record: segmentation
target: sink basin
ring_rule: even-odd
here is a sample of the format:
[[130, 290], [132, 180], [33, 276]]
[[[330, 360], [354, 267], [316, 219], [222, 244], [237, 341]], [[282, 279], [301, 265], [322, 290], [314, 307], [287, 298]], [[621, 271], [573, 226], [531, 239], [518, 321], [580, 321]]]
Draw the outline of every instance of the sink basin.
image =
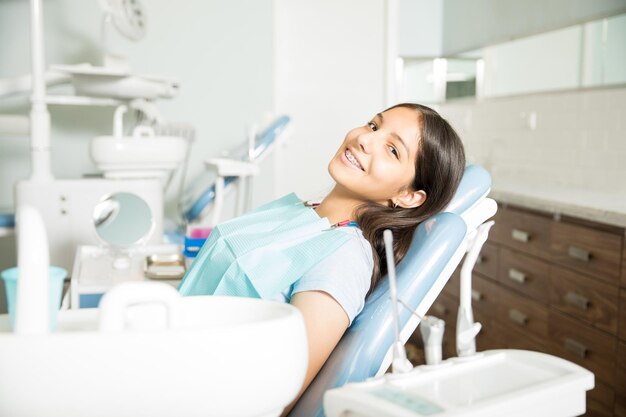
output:
[[347, 411], [353, 416], [372, 416], [383, 417], [399, 415], [431, 415], [439, 417], [488, 417], [543, 416], [550, 417], [582, 415], [585, 411], [586, 391], [594, 387], [594, 375], [585, 369], [561, 358], [537, 352], [518, 350], [493, 350], [480, 353], [473, 357], [449, 359], [436, 366], [420, 366], [405, 374], [388, 374], [382, 377], [328, 391], [324, 398], [324, 406], [327, 417], [336, 417]]
[[181, 137], [171, 136], [102, 136], [92, 139], [90, 150], [92, 159], [96, 165], [104, 174], [106, 178], [149, 178], [157, 177], [164, 180], [170, 172], [178, 167], [184, 161], [188, 144], [187, 140]]
[[[136, 307], [136, 311], [128, 310], [125, 319], [135, 324], [120, 332], [102, 332], [102, 310], [92, 309], [60, 311], [57, 331], [47, 335], [19, 335], [9, 332], [8, 315], [0, 315], [0, 416], [90, 417], [255, 416], [278, 416], [299, 391], [307, 368], [307, 343], [302, 315], [291, 305], [247, 298], [198, 296], [181, 298], [177, 303], [177, 326], [167, 327], [166, 315], [156, 303]], [[145, 321], [147, 311], [151, 319]]]

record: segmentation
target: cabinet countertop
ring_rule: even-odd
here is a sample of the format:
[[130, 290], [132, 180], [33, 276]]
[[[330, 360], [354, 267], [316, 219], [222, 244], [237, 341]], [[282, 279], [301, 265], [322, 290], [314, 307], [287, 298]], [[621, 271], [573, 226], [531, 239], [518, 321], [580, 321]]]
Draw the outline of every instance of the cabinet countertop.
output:
[[499, 202], [561, 215], [565, 215], [626, 228], [626, 194], [622, 193], [611, 194], [585, 189], [563, 186], [539, 184], [526, 184], [513, 181], [494, 181], [491, 192], [489, 196]]

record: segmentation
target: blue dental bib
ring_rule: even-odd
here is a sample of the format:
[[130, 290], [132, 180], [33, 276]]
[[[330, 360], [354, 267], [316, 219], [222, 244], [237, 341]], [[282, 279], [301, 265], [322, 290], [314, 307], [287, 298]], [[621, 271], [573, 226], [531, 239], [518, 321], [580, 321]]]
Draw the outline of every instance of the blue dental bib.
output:
[[310, 269], [341, 246], [350, 239], [349, 235], [331, 227], [326, 218], [320, 218], [312, 208], [306, 206], [295, 194], [291, 193], [242, 216], [221, 223], [214, 228], [185, 276], [178, 289], [181, 295], [227, 295], [271, 299], [297, 280]]

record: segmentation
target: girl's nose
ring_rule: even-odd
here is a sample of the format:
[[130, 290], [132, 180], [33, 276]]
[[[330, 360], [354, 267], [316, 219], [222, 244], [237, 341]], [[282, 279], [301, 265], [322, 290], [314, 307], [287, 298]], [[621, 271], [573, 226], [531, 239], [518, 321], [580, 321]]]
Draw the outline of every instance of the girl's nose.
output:
[[373, 135], [371, 134], [374, 132], [367, 132], [360, 134], [357, 138], [357, 142], [361, 150], [365, 153], [369, 153], [373, 139]]

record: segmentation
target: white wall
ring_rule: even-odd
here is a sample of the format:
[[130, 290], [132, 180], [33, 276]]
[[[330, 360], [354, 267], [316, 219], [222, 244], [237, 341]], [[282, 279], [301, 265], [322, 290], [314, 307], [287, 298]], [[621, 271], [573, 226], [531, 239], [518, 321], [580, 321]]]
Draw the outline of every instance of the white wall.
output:
[[[137, 72], [174, 77], [182, 83], [179, 97], [157, 103], [168, 120], [189, 122], [196, 127], [197, 137], [191, 159], [190, 176], [203, 170], [201, 160], [216, 155], [245, 139], [246, 125], [261, 119], [264, 113], [272, 111], [273, 99], [273, 16], [271, 0], [188, 0], [181, 2], [162, 0], [144, 0], [149, 25], [146, 38], [135, 45], [112, 34], [118, 51], [127, 53], [132, 67]], [[47, 63], [100, 63], [100, 12], [97, 1], [45, 0], [44, 4], [46, 53]], [[88, 156], [88, 144], [91, 137], [111, 133], [111, 108], [83, 108], [51, 106], [52, 129], [52, 161], [54, 174], [61, 178], [76, 178], [95, 169]], [[0, 6], [0, 77], [16, 76], [30, 71], [29, 46], [29, 1], [1, 1]], [[0, 137], [0, 206], [12, 206], [12, 185], [18, 179], [27, 177], [29, 172], [28, 138]], [[0, 113], [27, 113], [28, 105], [26, 97], [0, 101]], [[259, 181], [270, 198], [272, 182], [262, 177]]]
[[331, 189], [332, 181], [327, 172], [327, 164], [350, 129], [365, 122], [384, 107], [385, 65], [385, 0], [374, 0], [365, 2], [360, 0], [322, 0], [313, 2], [304, 0], [274, 0], [276, 52], [274, 92], [276, 110], [292, 114], [294, 133], [292, 139], [279, 154], [276, 192], [281, 195], [295, 190], [303, 198], [315, 198], [324, 196]]
[[398, 6], [399, 10], [398, 15], [398, 55], [406, 57], [436, 57], [441, 56], [443, 48], [443, 12], [444, 0], [400, 0]]

